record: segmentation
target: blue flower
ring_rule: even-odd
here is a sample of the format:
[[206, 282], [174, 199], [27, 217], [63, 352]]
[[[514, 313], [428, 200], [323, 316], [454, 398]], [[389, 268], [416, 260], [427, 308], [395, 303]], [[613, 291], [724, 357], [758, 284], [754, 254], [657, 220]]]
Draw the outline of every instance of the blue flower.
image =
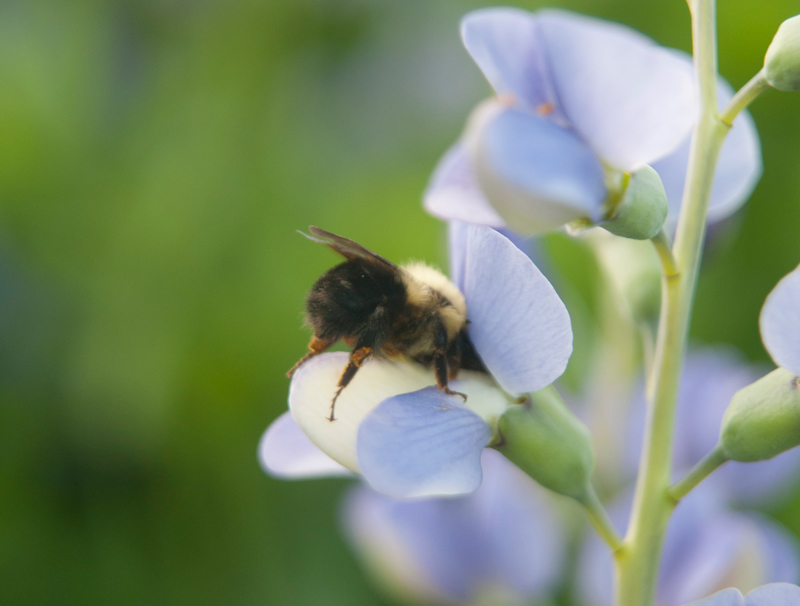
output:
[[305, 435], [338, 466], [320, 458], [299, 459], [291, 446], [297, 435], [284, 416], [266, 432], [260, 453], [267, 469], [279, 475], [312, 475], [345, 469], [363, 476], [376, 491], [394, 497], [415, 497], [465, 494], [477, 489], [481, 481], [481, 451], [495, 439], [497, 418], [514, 402], [513, 396], [542, 389], [563, 373], [572, 350], [572, 334], [568, 312], [549, 282], [524, 253], [499, 232], [480, 226], [454, 225], [451, 231], [452, 280], [466, 298], [469, 337], [490, 375], [462, 369], [452, 388], [469, 396], [466, 402], [437, 390], [432, 372], [413, 362], [383, 358], [370, 359], [338, 399], [336, 423], [327, 420], [331, 397], [348, 356], [343, 353], [322, 354], [306, 362], [293, 376], [288, 399], [292, 418]]
[[[732, 507], [758, 505], [788, 494], [797, 481], [800, 464], [800, 449], [784, 453], [769, 461], [746, 463], [728, 462], [680, 502], [668, 526], [660, 573], [657, 606], [679, 606], [730, 585], [748, 589], [767, 582], [800, 580], [797, 540], [789, 531], [766, 516], [752, 512], [735, 511]], [[716, 445], [723, 416], [733, 394], [762, 375], [764, 369], [747, 363], [731, 348], [693, 349], [687, 356], [678, 392], [673, 460], [675, 481], [687, 472]], [[641, 448], [646, 416], [645, 386], [637, 385], [627, 407], [611, 410], [602, 405], [616, 405], [607, 398], [598, 398], [599, 407], [587, 406], [588, 422], [593, 431], [599, 452], [607, 454], [618, 444], [616, 459], [599, 461], [600, 481], [608, 485], [629, 486], [635, 479]], [[606, 546], [590, 535], [582, 548], [579, 570], [580, 593], [586, 606], [608, 606], [612, 604], [613, 566]], [[633, 493], [626, 492], [611, 509], [611, 514], [620, 529], [625, 529]], [[614, 432], [612, 444], [605, 440], [602, 425], [610, 420]]]
[[[493, 494], [497, 505], [507, 501], [510, 507], [521, 498], [508, 495], [513, 485], [523, 492], [541, 490], [496, 452], [483, 451], [484, 485], [471, 497], [453, 500], [394, 501], [380, 496], [365, 487], [359, 488], [346, 507], [347, 523], [357, 549], [384, 566], [384, 571], [410, 591], [415, 587], [430, 598], [448, 596], [451, 602], [459, 602], [452, 595], [466, 595], [469, 575], [484, 581], [494, 574], [510, 587], [518, 569], [506, 570], [506, 554], [525, 547], [509, 541], [508, 533], [517, 526], [522, 537], [542, 532], [538, 520], [548, 527], [558, 524], [539, 496], [531, 502], [529, 515], [489, 515], [483, 508]], [[678, 606], [730, 584], [746, 589], [772, 581], [797, 581], [800, 570], [797, 540], [779, 524], [760, 514], [734, 511], [729, 504], [761, 502], [785, 490], [796, 477], [800, 461], [795, 450], [768, 462], [745, 465], [729, 462], [681, 502], [668, 528], [659, 587], [659, 606]], [[678, 437], [675, 447], [675, 464], [680, 471], [690, 468], [715, 442], [722, 413], [729, 396], [758, 375], [758, 369], [750, 366], [729, 350], [709, 349], [690, 353], [680, 389], [677, 417]], [[285, 477], [305, 477], [353, 474], [317, 449], [286, 413], [270, 426], [262, 442], [261, 461], [270, 474]], [[585, 606], [609, 606], [612, 602], [612, 561], [606, 545], [590, 532], [580, 553], [578, 592]], [[619, 443], [632, 444], [616, 465], [621, 467], [623, 481], [632, 480], [643, 428], [643, 406], [637, 396], [626, 414]], [[469, 574], [458, 574], [465, 561], [456, 558], [452, 569], [437, 554], [460, 550], [457, 536], [486, 545], [507, 545], [504, 552], [493, 546], [460, 555], [473, 563]], [[557, 577], [539, 555], [531, 563], [530, 579], [545, 579], [531, 585], [530, 591], [540, 595]], [[631, 493], [626, 493], [610, 510], [615, 523], [621, 531], [630, 512]], [[562, 533], [541, 535], [542, 550], [558, 559], [564, 548]], [[364, 533], [375, 531], [379, 542], [393, 538], [381, 551]], [[495, 478], [496, 469], [514, 482], [501, 482]], [[607, 483], [609, 478], [603, 474], [597, 479]], [[358, 513], [366, 519], [359, 524]]]
[[745, 596], [737, 589], [731, 588], [721, 591], [705, 599], [688, 604], [685, 606], [794, 606], [800, 603], [800, 587], [786, 583], [773, 583], [758, 587]]
[[[660, 606], [679, 606], [732, 585], [747, 589], [769, 582], [797, 582], [800, 571], [797, 540], [787, 529], [763, 515], [734, 511], [726, 505], [725, 495], [710, 484], [703, 484], [682, 500], [669, 522], [660, 567], [656, 604]], [[607, 548], [593, 535], [588, 537], [582, 549], [578, 569], [578, 590], [584, 606], [611, 606], [613, 602], [613, 563]], [[633, 494], [629, 493], [609, 510], [613, 520], [622, 529], [628, 517]]]
[[[675, 221], [685, 181], [690, 135], [697, 113], [691, 58], [677, 51], [660, 47], [648, 38], [624, 26], [562, 11], [544, 10], [532, 13], [512, 8], [490, 8], [469, 13], [462, 21], [462, 38], [467, 49], [498, 95], [475, 109], [461, 140], [445, 154], [434, 174], [424, 199], [427, 211], [436, 216], [532, 234], [555, 228], [577, 219], [601, 220], [611, 209], [606, 207], [610, 192], [618, 194], [627, 175], [651, 164], [659, 173], [669, 199], [671, 221]], [[761, 174], [760, 143], [751, 117], [742, 113], [722, 149], [708, 215], [714, 221], [732, 213], [745, 201]], [[721, 79], [719, 83], [720, 106], [732, 97], [732, 89]]]
[[[678, 480], [714, 448], [718, 440], [723, 417], [730, 401], [736, 392], [755, 381], [765, 373], [765, 369], [748, 363], [733, 348], [707, 348], [692, 350], [687, 356], [678, 394], [674, 452], [674, 480]], [[797, 485], [800, 472], [800, 449], [793, 449], [767, 461], [744, 463], [729, 461], [704, 482], [716, 485], [732, 503], [751, 505], [763, 504], [785, 495]], [[643, 385], [639, 387], [627, 419], [624, 442], [626, 447], [623, 467], [629, 480], [634, 479], [638, 464], [645, 424], [646, 405]]]
[[484, 479], [480, 489], [463, 497], [414, 500], [399, 500], [386, 497], [361, 484], [352, 490], [343, 504], [343, 525], [351, 544], [366, 566], [383, 584], [398, 594], [415, 602], [454, 604], [494, 603], [498, 604], [527, 603], [552, 591], [561, 577], [566, 545], [564, 528], [545, 491], [496, 451], [486, 449], [482, 456]]

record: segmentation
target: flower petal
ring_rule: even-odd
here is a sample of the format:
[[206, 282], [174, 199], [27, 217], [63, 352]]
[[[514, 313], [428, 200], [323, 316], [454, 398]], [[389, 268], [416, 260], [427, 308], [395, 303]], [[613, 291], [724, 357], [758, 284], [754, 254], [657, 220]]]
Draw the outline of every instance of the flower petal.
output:
[[464, 234], [465, 246], [453, 250], [453, 267], [463, 267], [463, 275], [457, 284], [465, 295], [470, 323], [469, 335], [482, 361], [501, 386], [511, 393], [517, 394], [535, 391], [548, 385], [563, 373], [572, 351], [572, 333], [568, 311], [552, 286], [527, 256], [505, 237], [491, 229], [477, 226], [467, 226]]
[[767, 566], [768, 555], [765, 551], [761, 529], [748, 517], [740, 513], [724, 512], [706, 521], [702, 526], [696, 529], [697, 535], [691, 548], [685, 551], [681, 559], [677, 560], [669, 579], [665, 578], [661, 588], [662, 603], [677, 605], [710, 593], [728, 585], [736, 585], [740, 587], [751, 587], [769, 580]]
[[800, 603], [800, 587], [787, 583], [774, 583], [759, 587], [748, 594], [745, 601], [745, 606], [795, 606]]
[[687, 604], [686, 606], [745, 606], [744, 597], [738, 589], [733, 588], [729, 588], [718, 592], [704, 599]]
[[338, 380], [348, 361], [348, 354], [343, 352], [320, 354], [303, 364], [293, 375], [289, 393], [289, 406], [296, 423], [314, 444], [334, 460], [354, 472], [359, 472], [356, 450], [356, 439], [359, 423], [382, 401], [395, 395], [418, 390], [435, 383], [433, 373], [414, 363], [375, 358], [365, 363], [348, 386], [343, 390], [336, 403], [336, 420], [332, 422], [328, 420], [332, 398], [337, 389]]
[[777, 365], [800, 377], [800, 266], [779, 281], [766, 300], [760, 315], [760, 329], [763, 343]]
[[296, 424], [290, 412], [285, 412], [270, 425], [261, 438], [258, 449], [259, 461], [265, 472], [272, 476], [285, 479], [298, 479], [335, 476], [351, 475], [351, 472], [333, 460], [312, 443]]
[[[762, 173], [761, 149], [759, 135], [751, 115], [745, 111], [736, 120], [723, 145], [718, 162], [708, 210], [708, 222], [719, 221], [731, 215], [744, 204], [752, 192]], [[691, 135], [688, 135], [675, 151], [654, 163], [653, 167], [658, 172], [666, 191], [670, 207], [668, 222], [674, 225], [677, 221], [683, 193], [689, 158]], [[724, 108], [733, 96], [733, 88], [721, 77], [718, 81], [718, 100], [720, 109]]]
[[543, 104], [552, 104], [555, 100], [547, 73], [545, 58], [540, 42], [534, 14], [520, 9], [502, 7], [477, 10], [466, 15], [461, 22], [461, 36], [466, 48], [498, 95], [511, 94], [532, 110]]
[[505, 222], [486, 199], [477, 182], [467, 150], [461, 143], [457, 143], [446, 152], [437, 166], [423, 197], [424, 209], [435, 217], [447, 220], [454, 220], [500, 228], [505, 227]]
[[633, 30], [618, 24], [561, 11], [548, 10], [537, 13], [537, 24], [548, 55], [550, 72], [561, 107], [569, 120], [600, 157], [616, 168], [631, 172], [668, 154], [680, 144], [696, 120], [697, 108], [691, 65], [684, 56], [656, 45], [652, 40]]
[[345, 504], [344, 519], [349, 536], [357, 549], [369, 563], [381, 562], [385, 579], [390, 578], [408, 593], [435, 603], [470, 603], [480, 596], [487, 600], [492, 591], [505, 598], [497, 602], [525, 602], [550, 590], [559, 577], [565, 546], [563, 530], [555, 513], [548, 505], [545, 492], [496, 451], [488, 449], [481, 454], [485, 481], [475, 493], [463, 497], [395, 501], [363, 486], [353, 491]]
[[[429, 565], [428, 560], [439, 561], [437, 548], [442, 541], [438, 520], [433, 524], [427, 523], [428, 511], [443, 501], [458, 500], [451, 499], [397, 500], [381, 495], [362, 483], [350, 490], [343, 501], [341, 516], [345, 537], [370, 573], [401, 601], [419, 603], [446, 603], [453, 598], [436, 578], [436, 569]], [[409, 536], [412, 532], [429, 536], [434, 547], [420, 553], [409, 544]]]
[[[433, 386], [416, 392], [402, 394], [386, 399], [362, 421], [358, 433], [357, 453], [359, 466], [365, 478], [376, 491], [397, 498], [465, 494], [473, 491], [480, 486], [482, 475], [480, 461], [481, 452], [491, 439], [493, 429], [480, 416], [466, 407], [459, 396], [446, 394]], [[505, 397], [497, 390], [468, 394], [468, 399], [492, 400], [498, 416], [508, 406]], [[466, 386], [466, 381], [453, 381], [453, 390]]]
[[491, 568], [496, 584], [510, 588], [522, 596], [540, 595], [551, 588], [559, 578], [566, 545], [563, 529], [555, 512], [547, 506], [547, 491], [543, 489], [496, 450], [486, 449], [482, 457], [484, 480], [482, 486], [474, 495], [478, 509], [483, 533], [487, 538], [487, 563]]
[[490, 100], [478, 107], [473, 113], [464, 135], [464, 143], [469, 150], [479, 185], [485, 196], [509, 227], [520, 233], [532, 234], [555, 228], [575, 219], [587, 217], [598, 221], [606, 192], [602, 166], [592, 150], [571, 131], [550, 120], [522, 110], [505, 106], [501, 101]]

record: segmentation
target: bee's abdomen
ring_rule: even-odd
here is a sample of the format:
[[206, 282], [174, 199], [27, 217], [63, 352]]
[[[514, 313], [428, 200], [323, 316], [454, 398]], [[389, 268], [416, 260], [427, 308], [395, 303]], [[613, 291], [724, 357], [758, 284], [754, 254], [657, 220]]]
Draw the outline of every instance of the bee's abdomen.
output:
[[368, 261], [352, 260], [336, 266], [319, 278], [310, 291], [306, 304], [308, 319], [318, 337], [327, 340], [334, 340], [360, 334], [378, 307], [383, 307], [383, 316], [388, 326], [401, 313], [406, 301], [405, 289], [398, 273], [390, 268], [384, 268]]

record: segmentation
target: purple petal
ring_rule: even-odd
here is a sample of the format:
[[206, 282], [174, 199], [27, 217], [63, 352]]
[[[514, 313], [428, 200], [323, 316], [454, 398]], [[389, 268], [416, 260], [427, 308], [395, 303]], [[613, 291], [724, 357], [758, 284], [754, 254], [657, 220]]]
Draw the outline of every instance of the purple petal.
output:
[[745, 601], [745, 606], [797, 606], [800, 602], [800, 587], [786, 583], [773, 583], [757, 588], [748, 594]]
[[537, 13], [537, 24], [549, 58], [550, 72], [561, 107], [582, 138], [586, 140], [600, 157], [616, 168], [631, 172], [668, 154], [678, 146], [690, 130], [696, 119], [697, 109], [691, 65], [684, 56], [658, 46], [649, 38], [618, 24], [560, 11], [547, 10]]
[[310, 441], [297, 425], [288, 411], [276, 419], [263, 434], [258, 449], [259, 461], [265, 472], [272, 476], [285, 479], [299, 479], [332, 476], [343, 476], [352, 475], [351, 472], [329, 457]]
[[729, 588], [718, 592], [704, 599], [687, 604], [686, 606], [745, 606], [744, 598], [738, 589]]
[[559, 521], [548, 505], [544, 491], [495, 451], [487, 450], [483, 452], [484, 483], [474, 494], [457, 498], [394, 501], [362, 486], [353, 492], [345, 504], [345, 522], [349, 537], [369, 562], [379, 562], [394, 582], [419, 599], [441, 602], [469, 602], [492, 591], [521, 602], [543, 594], [552, 588], [559, 575], [564, 551], [564, 537]]
[[423, 197], [425, 209], [433, 216], [447, 220], [453, 220], [485, 225], [497, 228], [505, 227], [505, 223], [486, 199], [477, 182], [468, 152], [461, 143], [457, 143], [446, 152], [437, 166]]
[[501, 386], [511, 393], [517, 394], [535, 391], [549, 385], [564, 372], [572, 350], [572, 332], [568, 312], [552, 286], [528, 257], [503, 236], [490, 228], [471, 226], [465, 228], [465, 246], [453, 250], [455, 257], [452, 262], [454, 267], [463, 267], [463, 280], [456, 283], [464, 294], [467, 302], [470, 338], [483, 362]]
[[365, 478], [376, 491], [397, 498], [465, 494], [476, 490], [481, 482], [480, 454], [491, 438], [492, 430], [483, 419], [464, 406], [459, 396], [445, 394], [434, 386], [419, 391], [399, 395], [386, 399], [362, 421], [358, 433], [357, 449], [359, 466]]
[[740, 514], [723, 513], [705, 522], [702, 527], [696, 529], [697, 535], [691, 548], [673, 569], [669, 579], [665, 578], [660, 584], [661, 604], [676, 606], [709, 594], [729, 585], [748, 586], [753, 582], [757, 584], [766, 580], [763, 576], [764, 554], [760, 549], [758, 530], [748, 519]]
[[547, 73], [544, 53], [541, 48], [535, 17], [529, 12], [513, 8], [490, 8], [474, 11], [465, 16], [461, 24], [462, 39], [468, 51], [498, 95], [511, 94], [530, 109], [534, 109], [543, 104], [552, 104], [555, 100]]
[[522, 110], [507, 107], [498, 101], [489, 101], [475, 111], [465, 134], [464, 142], [470, 151], [480, 187], [494, 208], [503, 218], [509, 227], [518, 232], [532, 234], [555, 228], [575, 219], [587, 217], [597, 221], [600, 217], [602, 203], [606, 195], [603, 168], [592, 150], [573, 132], [550, 120]]
[[[435, 531], [442, 527], [438, 524], [427, 525], [425, 520], [428, 504], [459, 499], [395, 500], [371, 490], [365, 483], [352, 488], [342, 503], [341, 521], [345, 531], [345, 536], [370, 573], [387, 589], [403, 601], [414, 601], [422, 603], [444, 603], [456, 599], [442, 583], [433, 578], [431, 567], [426, 559], [431, 554], [437, 554], [436, 548], [430, 548], [420, 554], [409, 546], [409, 537], [418, 532]], [[443, 540], [434, 535], [432, 543]], [[404, 524], [405, 518], [411, 518], [410, 524]], [[433, 557], [435, 563], [439, 558]]]
[[800, 377], [800, 267], [798, 267], [779, 282], [768, 296], [762, 309], [760, 317], [760, 327], [763, 343], [777, 365]]
[[[762, 166], [760, 140], [755, 124], [749, 113], [745, 111], [736, 120], [724, 143], [720, 154], [709, 204], [708, 217], [709, 222], [715, 222], [730, 216], [744, 204], [752, 192], [762, 173]], [[676, 224], [682, 198], [688, 165], [691, 135], [689, 135], [674, 152], [652, 164], [658, 173], [666, 190], [670, 208], [669, 223]], [[720, 109], [727, 105], [733, 94], [732, 87], [721, 77], [718, 81], [718, 100]]]
[[479, 509], [484, 534], [489, 538], [487, 560], [493, 576], [498, 579], [497, 583], [513, 589], [517, 593], [524, 596], [539, 594], [550, 588], [561, 573], [561, 565], [566, 546], [559, 521], [546, 505], [546, 492], [495, 450], [486, 450], [483, 455], [484, 483], [474, 496]]

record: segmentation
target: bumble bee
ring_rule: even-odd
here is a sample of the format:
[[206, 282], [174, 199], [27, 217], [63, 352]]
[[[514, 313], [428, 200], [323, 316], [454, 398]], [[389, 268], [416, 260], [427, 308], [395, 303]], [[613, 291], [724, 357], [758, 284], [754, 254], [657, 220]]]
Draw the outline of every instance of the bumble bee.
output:
[[321, 276], [312, 287], [306, 302], [307, 321], [314, 331], [309, 350], [288, 373], [289, 378], [307, 360], [323, 352], [341, 339], [352, 348], [347, 366], [343, 370], [331, 403], [330, 421], [335, 420], [334, 411], [337, 398], [354, 377], [362, 365], [374, 356], [396, 357], [404, 356], [435, 371], [436, 385], [446, 393], [459, 395], [466, 400], [466, 395], [448, 389], [448, 380], [455, 379], [460, 368], [486, 372], [466, 332], [468, 322], [465, 298], [458, 288], [439, 271], [422, 263], [415, 263], [399, 266], [347, 238], [310, 226], [311, 235], [300, 233], [311, 240], [328, 246], [347, 259]]

